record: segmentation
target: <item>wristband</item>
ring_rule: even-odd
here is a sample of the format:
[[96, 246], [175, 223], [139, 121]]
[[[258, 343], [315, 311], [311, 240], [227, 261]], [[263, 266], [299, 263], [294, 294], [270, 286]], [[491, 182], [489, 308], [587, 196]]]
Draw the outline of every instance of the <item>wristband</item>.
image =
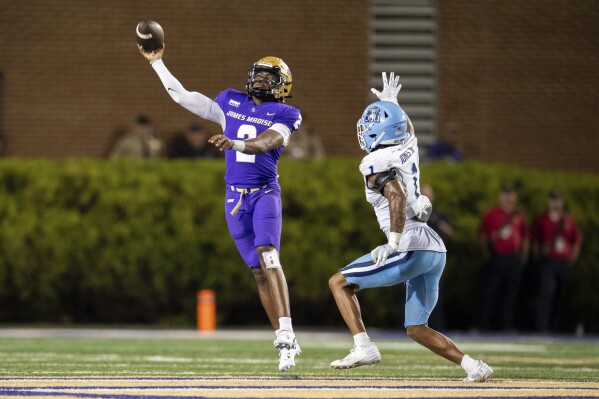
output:
[[390, 232], [389, 235], [389, 240], [388, 244], [396, 250], [399, 248], [399, 245], [401, 238], [402, 233], [394, 232]]
[[231, 140], [232, 145], [231, 150], [242, 152], [245, 150], [245, 141], [241, 140]]

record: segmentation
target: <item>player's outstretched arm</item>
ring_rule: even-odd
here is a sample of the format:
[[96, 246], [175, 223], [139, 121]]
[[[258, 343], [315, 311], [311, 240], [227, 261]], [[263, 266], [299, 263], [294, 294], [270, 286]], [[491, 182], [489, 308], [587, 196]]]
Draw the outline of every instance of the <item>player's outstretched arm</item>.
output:
[[222, 151], [226, 149], [232, 150], [252, 155], [257, 154], [262, 154], [279, 147], [284, 144], [284, 137], [277, 131], [269, 129], [262, 133], [256, 138], [244, 140], [232, 140], [221, 134], [213, 136], [207, 141], [213, 144]]
[[[386, 72], [382, 72], [383, 90], [379, 92], [376, 88], [371, 88], [371, 91], [376, 95], [379, 100], [392, 102], [399, 105], [397, 97], [403, 85], [399, 83], [400, 76], [395, 76], [394, 72], [390, 73], [389, 79], [388, 80]], [[415, 134], [415, 131], [411, 121], [408, 116], [408, 127], [407, 129], [410, 134]]]
[[183, 86], [170, 72], [166, 67], [162, 59], [165, 49], [164, 45], [160, 50], [153, 52], [145, 52], [142, 47], [138, 45], [139, 50], [143, 57], [147, 60], [158, 75], [165, 88], [172, 99], [186, 109], [204, 119], [218, 123], [224, 130], [225, 124], [225, 119], [224, 114], [219, 106], [211, 99], [200, 93], [187, 91]]
[[408, 122], [407, 131], [412, 134], [415, 134], [415, 130], [411, 121], [409, 117], [407, 118]]

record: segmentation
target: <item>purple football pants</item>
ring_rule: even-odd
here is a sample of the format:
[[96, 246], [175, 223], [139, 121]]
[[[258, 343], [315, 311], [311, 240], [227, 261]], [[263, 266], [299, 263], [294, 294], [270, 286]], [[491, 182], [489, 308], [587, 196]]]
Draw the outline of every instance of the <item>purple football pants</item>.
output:
[[[260, 246], [273, 246], [279, 251], [282, 226], [282, 209], [280, 193], [280, 187], [277, 183], [273, 183], [253, 193], [244, 194], [232, 190], [228, 184], [225, 199], [225, 214], [230, 234], [234, 241], [241, 256], [249, 268], [260, 268], [260, 261], [256, 249]], [[242, 202], [238, 212], [234, 215], [230, 214], [239, 201], [241, 195]]]

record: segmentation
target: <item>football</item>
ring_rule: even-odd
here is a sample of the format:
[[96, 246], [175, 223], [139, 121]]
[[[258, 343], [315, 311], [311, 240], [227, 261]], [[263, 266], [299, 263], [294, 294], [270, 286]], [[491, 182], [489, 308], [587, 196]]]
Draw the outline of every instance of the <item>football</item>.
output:
[[156, 21], [150, 20], [145, 20], [139, 22], [136, 27], [137, 43], [143, 47], [144, 51], [149, 52], [155, 51], [161, 49], [164, 44], [164, 32], [162, 28]]

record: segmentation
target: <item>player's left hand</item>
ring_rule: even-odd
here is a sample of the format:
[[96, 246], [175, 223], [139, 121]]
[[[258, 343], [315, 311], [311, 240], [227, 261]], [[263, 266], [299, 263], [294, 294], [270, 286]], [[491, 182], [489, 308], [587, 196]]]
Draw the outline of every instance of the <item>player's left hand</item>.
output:
[[222, 134], [218, 134], [211, 137], [208, 141], [208, 142], [212, 144], [221, 151], [232, 148], [232, 142], [226, 136]]
[[431, 215], [433, 208], [433, 206], [429, 198], [425, 195], [421, 194], [416, 201], [413, 202], [410, 207], [414, 210], [415, 215], [413, 216], [417, 219], [422, 222], [427, 222]]
[[377, 247], [371, 251], [371, 256], [374, 263], [377, 267], [384, 265], [389, 255], [393, 254], [397, 250], [389, 244], [385, 244]]
[[400, 90], [402, 86], [399, 82], [399, 75], [395, 76], [394, 72], [390, 72], [389, 80], [387, 80], [387, 76], [386, 72], [382, 72], [383, 88], [382, 92], [380, 92], [374, 88], [371, 88], [371, 91], [382, 101], [388, 101], [398, 103], [397, 97]]

